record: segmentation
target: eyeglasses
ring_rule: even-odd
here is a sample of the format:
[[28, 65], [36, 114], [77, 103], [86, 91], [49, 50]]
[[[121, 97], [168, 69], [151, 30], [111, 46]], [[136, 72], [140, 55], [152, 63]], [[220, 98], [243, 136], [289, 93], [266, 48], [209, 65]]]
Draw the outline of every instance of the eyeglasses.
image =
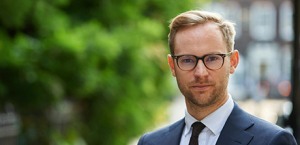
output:
[[233, 52], [228, 52], [230, 53], [222, 54], [208, 54], [201, 57], [198, 57], [194, 55], [178, 55], [176, 56], [172, 55], [172, 58], [175, 59], [176, 59], [178, 67], [182, 70], [191, 70], [195, 68], [197, 66], [199, 59], [202, 60], [206, 68], [210, 69], [211, 70], [215, 70], [219, 69], [223, 66], [224, 62], [224, 58], [227, 56], [228, 56]]

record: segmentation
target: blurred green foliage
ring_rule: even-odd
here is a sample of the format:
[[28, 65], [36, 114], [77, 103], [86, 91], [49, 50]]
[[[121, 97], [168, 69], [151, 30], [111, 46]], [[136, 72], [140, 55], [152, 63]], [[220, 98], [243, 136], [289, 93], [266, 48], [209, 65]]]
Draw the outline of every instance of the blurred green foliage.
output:
[[[164, 119], [162, 110], [166, 107], [167, 101], [174, 93], [172, 87], [166, 56], [168, 52], [167, 39], [169, 20], [181, 12], [200, 6], [200, 1], [190, 0], [67, 0], [0, 0], [0, 103], [2, 107], [9, 102], [15, 106], [15, 110], [20, 116], [21, 129], [18, 143], [23, 145], [58, 144], [120, 145], [125, 144], [132, 138], [140, 135], [149, 126]], [[72, 102], [70, 116], [61, 129], [52, 121], [67, 117], [63, 115], [51, 116], [51, 109], [61, 113], [66, 109], [57, 107], [66, 102]]]

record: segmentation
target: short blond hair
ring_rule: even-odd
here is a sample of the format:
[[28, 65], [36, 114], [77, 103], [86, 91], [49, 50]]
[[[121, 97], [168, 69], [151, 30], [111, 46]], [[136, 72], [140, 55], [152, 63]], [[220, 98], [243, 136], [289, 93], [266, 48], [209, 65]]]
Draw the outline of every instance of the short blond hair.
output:
[[219, 25], [222, 31], [228, 52], [229, 52], [233, 51], [234, 45], [234, 40], [236, 33], [235, 29], [234, 28], [235, 23], [231, 22], [230, 21], [223, 18], [220, 14], [211, 12], [195, 10], [191, 11], [189, 11], [182, 13], [174, 18], [171, 22], [170, 26], [170, 32], [168, 36], [169, 45], [171, 53], [172, 54], [174, 55], [174, 42], [175, 36], [177, 32], [179, 29], [187, 27], [205, 23], [209, 21], [212, 21]]

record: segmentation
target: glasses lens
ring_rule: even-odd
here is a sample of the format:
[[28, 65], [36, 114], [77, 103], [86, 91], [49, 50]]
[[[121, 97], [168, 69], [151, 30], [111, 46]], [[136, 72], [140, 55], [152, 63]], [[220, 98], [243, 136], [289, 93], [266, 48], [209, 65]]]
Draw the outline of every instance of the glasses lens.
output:
[[186, 56], [179, 57], [178, 60], [178, 64], [179, 68], [181, 68], [183, 70], [190, 70], [194, 68], [196, 63], [196, 58], [194, 56], [188, 55], [184, 55]]
[[218, 69], [222, 67], [223, 63], [223, 58], [219, 55], [209, 55], [204, 58], [204, 62], [207, 68], [212, 69]]

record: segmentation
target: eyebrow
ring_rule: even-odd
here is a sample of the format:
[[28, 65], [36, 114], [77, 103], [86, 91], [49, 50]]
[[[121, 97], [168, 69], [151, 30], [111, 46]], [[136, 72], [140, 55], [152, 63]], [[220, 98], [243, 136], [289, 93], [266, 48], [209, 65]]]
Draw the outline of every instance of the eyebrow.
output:
[[221, 54], [228, 54], [226, 53], [222, 53], [219, 52], [215, 53], [211, 53], [205, 54], [201, 56], [199, 56], [191, 54], [187, 54], [175, 55], [173, 56], [184, 56], [189, 55], [193, 56], [202, 57], [208, 55]]

